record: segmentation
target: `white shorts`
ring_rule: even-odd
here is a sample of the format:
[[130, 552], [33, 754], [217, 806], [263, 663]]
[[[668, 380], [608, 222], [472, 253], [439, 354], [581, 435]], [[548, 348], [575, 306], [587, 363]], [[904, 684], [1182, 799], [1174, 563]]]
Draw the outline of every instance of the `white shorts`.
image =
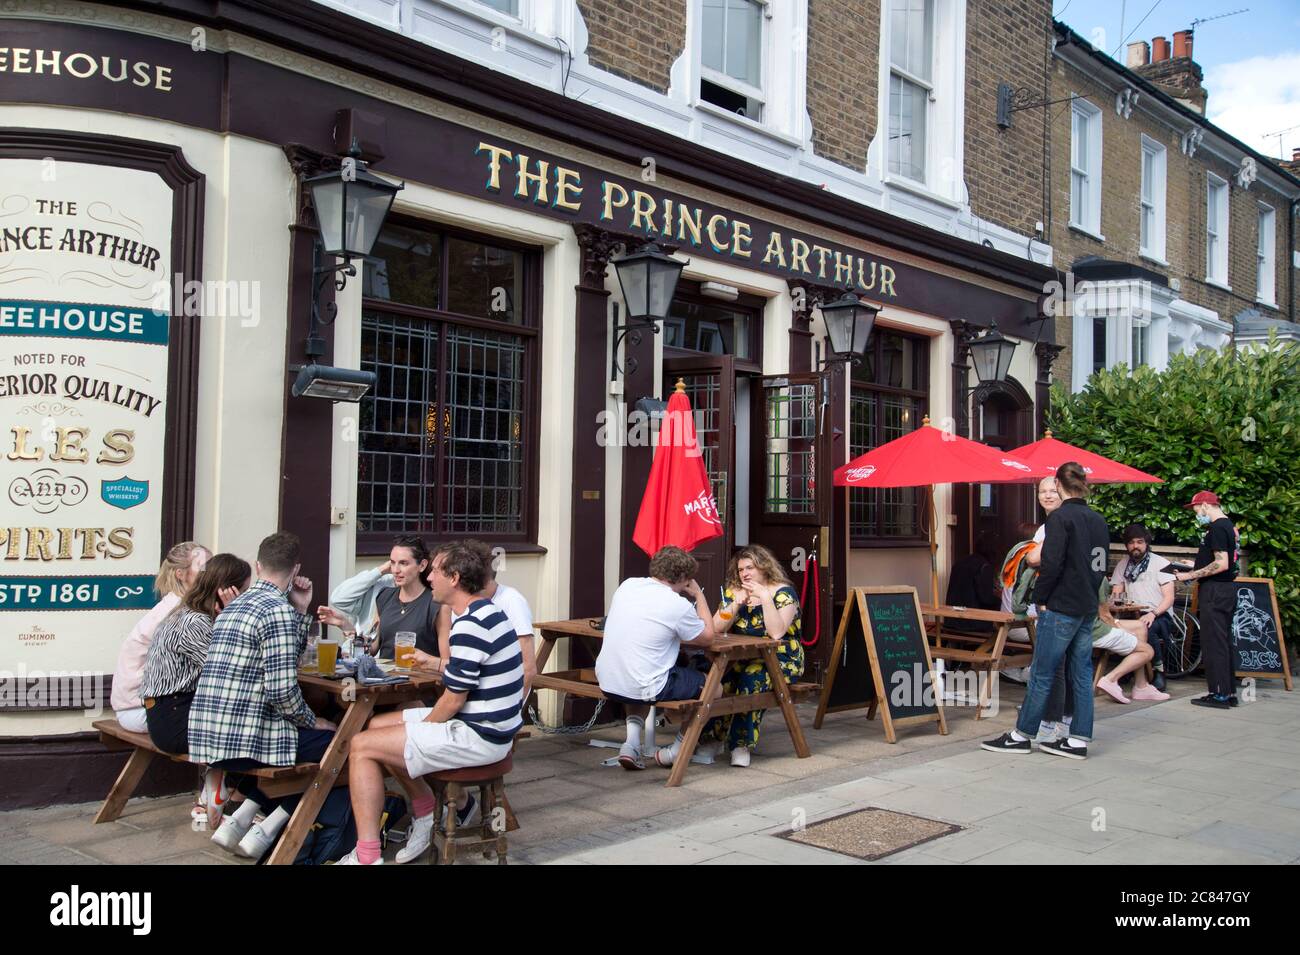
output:
[[497, 744], [485, 739], [463, 722], [455, 719], [441, 723], [424, 722], [432, 710], [428, 706], [401, 710], [406, 730], [404, 758], [408, 774], [414, 778], [436, 771], [488, 765], [504, 759], [511, 751], [511, 742]]
[[1113, 627], [1107, 633], [1093, 641], [1093, 648], [1107, 650], [1122, 655], [1127, 655], [1135, 651], [1139, 641], [1135, 635], [1125, 629]]
[[115, 715], [118, 722], [125, 730], [138, 733], [147, 733], [146, 709], [143, 706], [125, 710], [115, 711]]

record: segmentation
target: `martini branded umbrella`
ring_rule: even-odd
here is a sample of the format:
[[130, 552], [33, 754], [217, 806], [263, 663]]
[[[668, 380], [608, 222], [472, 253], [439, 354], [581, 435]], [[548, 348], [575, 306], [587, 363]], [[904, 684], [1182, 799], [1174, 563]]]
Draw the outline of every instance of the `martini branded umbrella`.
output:
[[937, 543], [935, 533], [934, 485], [952, 483], [1009, 483], [1031, 480], [1033, 473], [1031, 466], [1014, 455], [931, 426], [927, 415], [921, 428], [869, 451], [836, 469], [833, 480], [836, 486], [871, 488], [926, 487], [931, 560], [933, 604], [938, 605]]
[[1094, 453], [1055, 439], [1048, 429], [1044, 438], [1012, 450], [1008, 454], [1030, 465], [1033, 469], [1035, 479], [1052, 476], [1062, 464], [1073, 461], [1079, 463], [1084, 469], [1090, 483], [1164, 483], [1160, 478]]
[[659, 430], [658, 443], [634, 531], [633, 541], [651, 557], [662, 547], [673, 544], [689, 552], [702, 541], [722, 535], [723, 529], [695, 429], [690, 403], [685, 391], [685, 383], [680, 378], [670, 399]]

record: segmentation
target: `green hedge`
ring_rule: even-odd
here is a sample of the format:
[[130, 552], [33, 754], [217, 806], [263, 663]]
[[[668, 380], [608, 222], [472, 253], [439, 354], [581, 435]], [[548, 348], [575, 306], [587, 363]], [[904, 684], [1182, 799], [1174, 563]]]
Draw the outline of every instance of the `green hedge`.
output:
[[1131, 373], [1124, 365], [1092, 375], [1084, 391], [1073, 396], [1054, 386], [1048, 422], [1057, 438], [1164, 478], [1166, 483], [1155, 485], [1110, 485], [1097, 488], [1090, 500], [1106, 518], [1115, 536], [1134, 520], [1148, 524], [1159, 542], [1197, 545], [1201, 537], [1193, 512], [1183, 507], [1199, 489], [1215, 490], [1239, 531], [1251, 575], [1273, 578], [1289, 644], [1300, 640], [1300, 347], [1273, 343], [1269, 350], [1210, 352], [1172, 357], [1164, 373], [1143, 368]]

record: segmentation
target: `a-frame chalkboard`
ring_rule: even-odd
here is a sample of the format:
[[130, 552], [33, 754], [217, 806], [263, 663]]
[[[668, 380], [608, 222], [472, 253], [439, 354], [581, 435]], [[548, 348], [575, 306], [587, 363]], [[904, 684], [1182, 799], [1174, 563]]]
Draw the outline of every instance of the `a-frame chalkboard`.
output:
[[1285, 640], [1272, 579], [1239, 577], [1230, 583], [1234, 592], [1234, 610], [1231, 626], [1233, 642], [1234, 670], [1237, 678], [1250, 678], [1283, 679], [1286, 690], [1293, 690]]
[[814, 725], [820, 729], [826, 713], [867, 707], [870, 720], [880, 711], [887, 741], [896, 743], [896, 728], [937, 721], [941, 735], [948, 734], [941, 701], [935, 693], [935, 678], [917, 592], [909, 586], [851, 588], [840, 622]]

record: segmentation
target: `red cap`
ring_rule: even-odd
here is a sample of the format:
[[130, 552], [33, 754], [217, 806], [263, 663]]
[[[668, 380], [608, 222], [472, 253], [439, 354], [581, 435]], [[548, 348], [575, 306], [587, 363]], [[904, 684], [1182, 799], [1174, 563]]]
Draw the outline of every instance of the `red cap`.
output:
[[1210, 491], [1201, 491], [1194, 495], [1191, 503], [1184, 507], [1191, 508], [1201, 504], [1207, 504], [1217, 506], [1221, 505], [1217, 495]]

